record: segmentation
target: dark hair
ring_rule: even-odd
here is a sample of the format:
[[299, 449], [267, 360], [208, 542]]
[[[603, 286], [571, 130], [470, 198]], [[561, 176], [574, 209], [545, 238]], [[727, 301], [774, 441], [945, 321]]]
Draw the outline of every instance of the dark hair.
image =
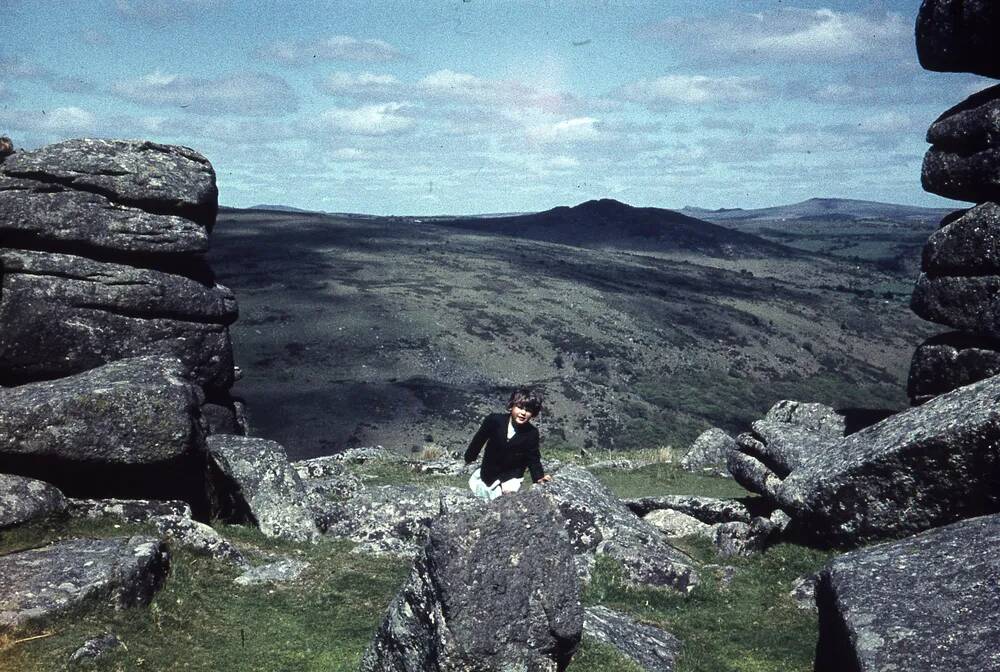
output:
[[515, 406], [519, 406], [530, 412], [534, 416], [538, 416], [542, 410], [543, 396], [541, 391], [525, 387], [522, 387], [515, 390], [511, 395], [507, 406], [509, 411]]

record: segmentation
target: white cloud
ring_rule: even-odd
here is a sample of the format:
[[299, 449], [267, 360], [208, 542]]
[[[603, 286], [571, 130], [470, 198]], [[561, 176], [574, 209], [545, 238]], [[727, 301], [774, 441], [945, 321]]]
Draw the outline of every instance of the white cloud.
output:
[[566, 93], [550, 89], [536, 87], [514, 80], [494, 80], [481, 78], [471, 74], [442, 69], [429, 74], [420, 80], [417, 84], [418, 93], [432, 98], [497, 107], [519, 108], [532, 107], [550, 111], [563, 110], [576, 101], [574, 97]]
[[322, 113], [319, 118], [322, 125], [335, 130], [349, 134], [379, 136], [404, 132], [413, 127], [415, 123], [414, 119], [399, 113], [406, 107], [402, 104], [394, 101], [389, 103], [362, 106], [357, 108], [332, 108]]
[[599, 136], [599, 132], [596, 127], [598, 120], [592, 117], [577, 117], [550, 122], [529, 123], [525, 130], [529, 138], [539, 142], [574, 142], [596, 140]]
[[47, 69], [40, 65], [16, 55], [9, 56], [0, 56], [0, 76], [7, 78], [20, 79], [46, 79], [51, 76], [51, 72]]
[[649, 105], [659, 105], [665, 103], [696, 104], [719, 102], [736, 102], [752, 100], [762, 97], [764, 88], [759, 78], [729, 77], [711, 77], [703, 75], [669, 75], [651, 80], [639, 80], [622, 88], [620, 94], [623, 99]]
[[358, 161], [368, 158], [368, 153], [361, 149], [350, 147], [344, 147], [333, 151], [331, 154], [332, 157], [340, 160], [351, 161]]
[[909, 115], [899, 112], [891, 110], [887, 110], [878, 114], [867, 117], [863, 119], [858, 123], [858, 127], [862, 132], [879, 134], [886, 133], [897, 133], [910, 131], [915, 129], [915, 123]]
[[226, 0], [115, 0], [115, 7], [119, 14], [125, 17], [156, 25], [160, 25], [181, 20], [190, 20], [195, 19], [203, 15], [205, 11], [226, 4]]
[[337, 71], [327, 75], [316, 84], [318, 89], [328, 94], [356, 98], [370, 98], [378, 96], [396, 96], [404, 87], [395, 76], [367, 72], [353, 73]]
[[292, 112], [297, 109], [297, 96], [285, 81], [277, 76], [261, 73], [238, 73], [213, 79], [197, 78], [155, 71], [139, 78], [115, 83], [111, 91], [119, 97], [142, 105], [163, 106], [174, 106], [200, 114], [230, 113], [252, 115], [272, 115]]
[[97, 127], [97, 117], [90, 111], [74, 106], [68, 106], [45, 110], [16, 110], [0, 115], [0, 127], [27, 134], [44, 134], [46, 138], [62, 138], [92, 133]]
[[315, 60], [366, 62], [386, 62], [396, 60], [402, 56], [401, 52], [394, 46], [380, 39], [360, 39], [343, 35], [337, 35], [313, 41], [277, 41], [259, 51], [259, 55], [263, 58], [289, 64], [300, 64]]

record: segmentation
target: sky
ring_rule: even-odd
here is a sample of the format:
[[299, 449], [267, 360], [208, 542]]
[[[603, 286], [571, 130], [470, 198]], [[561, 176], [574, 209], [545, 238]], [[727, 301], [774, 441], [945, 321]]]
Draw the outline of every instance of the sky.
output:
[[249, 1], [217, 0], [0, 0], [6, 19], [0, 54], [0, 133], [25, 150], [73, 137], [144, 139], [194, 148], [211, 160], [217, 172], [221, 204], [238, 207], [267, 203], [334, 212], [411, 215], [525, 212], [607, 197], [643, 207], [766, 207], [817, 197], [841, 197], [943, 207], [959, 204], [922, 192], [919, 176], [927, 126], [942, 112], [992, 82], [974, 75], [922, 71], [912, 37], [919, 0], [875, 2], [788, 0], [594, 0]]

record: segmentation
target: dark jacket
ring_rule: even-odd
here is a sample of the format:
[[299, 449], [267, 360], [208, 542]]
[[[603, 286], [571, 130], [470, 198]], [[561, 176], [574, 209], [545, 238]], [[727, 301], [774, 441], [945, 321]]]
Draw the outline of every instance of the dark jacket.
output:
[[499, 479], [503, 481], [523, 477], [526, 468], [530, 469], [532, 480], [536, 481], [544, 476], [544, 472], [540, 458], [538, 430], [529, 422], [521, 426], [515, 425], [515, 433], [508, 441], [507, 432], [510, 415], [501, 413], [487, 415], [465, 451], [465, 463], [474, 462], [485, 445], [480, 474], [481, 480], [488, 485]]

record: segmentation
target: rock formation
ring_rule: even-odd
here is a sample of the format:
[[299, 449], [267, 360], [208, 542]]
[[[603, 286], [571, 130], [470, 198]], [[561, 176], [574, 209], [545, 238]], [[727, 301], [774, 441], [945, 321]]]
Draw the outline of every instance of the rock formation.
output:
[[519, 670], [534, 672], [565, 670], [581, 638], [583, 614], [571, 547], [558, 512], [536, 491], [499, 498], [482, 511], [457, 512], [440, 517], [431, 526], [429, 539], [408, 580], [389, 607], [384, 620], [364, 656], [361, 667], [364, 672], [442, 672], [446, 670]]
[[[932, 144], [923, 161], [922, 180], [925, 190], [951, 198], [977, 203], [975, 207], [945, 216], [940, 229], [931, 236], [923, 251], [922, 272], [914, 290], [911, 305], [916, 315], [956, 330], [931, 338], [916, 349], [910, 370], [907, 392], [915, 405], [951, 390], [1000, 373], [1000, 227], [1000, 106], [1000, 85], [979, 92], [943, 113], [929, 128], [926, 139]], [[1000, 78], [1000, 51], [996, 38], [1000, 12], [995, 3], [979, 0], [925, 0], [920, 8], [916, 31], [917, 49], [921, 64], [930, 70], [968, 72]]]
[[1000, 571], [1000, 557], [995, 553], [1000, 540], [1000, 514], [966, 520], [897, 542], [873, 546], [837, 557], [822, 571], [815, 591], [821, 625], [815, 667], [816, 672], [872, 672], [886, 670], [929, 672], [938, 670], [989, 671], [1000, 669], [1000, 593], [997, 582]]

